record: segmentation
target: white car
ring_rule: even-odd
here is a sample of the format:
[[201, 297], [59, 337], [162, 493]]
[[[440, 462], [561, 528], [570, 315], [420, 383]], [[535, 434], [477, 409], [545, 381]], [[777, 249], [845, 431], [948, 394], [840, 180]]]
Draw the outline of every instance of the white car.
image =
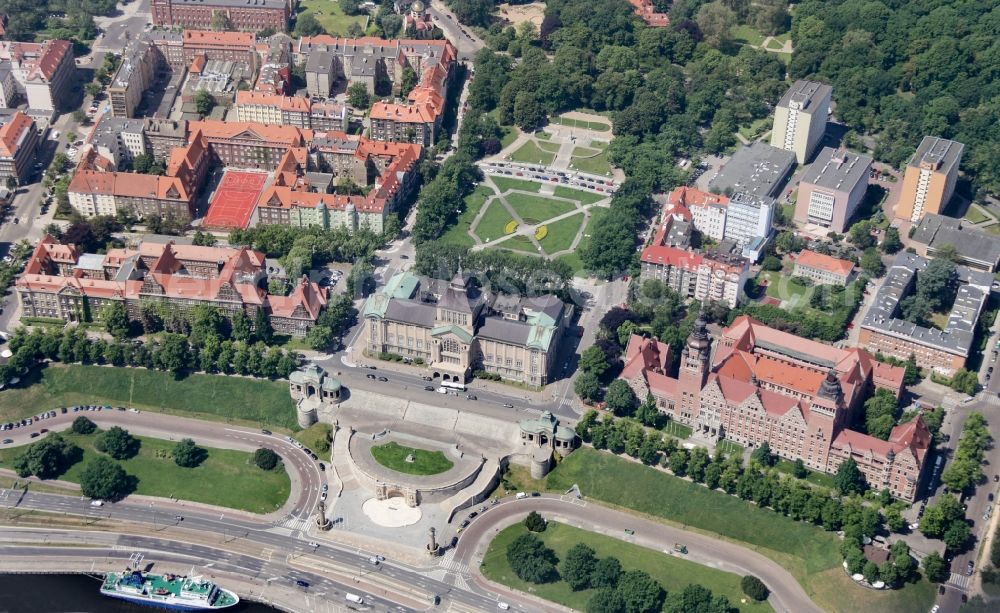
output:
[[90, 506], [95, 507], [102, 507], [104, 504], [104, 502], [100, 500], [92, 500], [90, 504]]

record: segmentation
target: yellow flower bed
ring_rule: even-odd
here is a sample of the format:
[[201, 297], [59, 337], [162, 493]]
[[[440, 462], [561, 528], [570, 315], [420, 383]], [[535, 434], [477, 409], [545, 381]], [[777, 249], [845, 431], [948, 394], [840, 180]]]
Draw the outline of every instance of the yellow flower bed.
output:
[[516, 229], [518, 225], [515, 220], [511, 220], [511, 221], [507, 223], [504, 229], [504, 234], [512, 234]]
[[548, 232], [547, 226], [544, 225], [537, 228], [534, 236], [536, 240], [542, 240], [547, 236]]

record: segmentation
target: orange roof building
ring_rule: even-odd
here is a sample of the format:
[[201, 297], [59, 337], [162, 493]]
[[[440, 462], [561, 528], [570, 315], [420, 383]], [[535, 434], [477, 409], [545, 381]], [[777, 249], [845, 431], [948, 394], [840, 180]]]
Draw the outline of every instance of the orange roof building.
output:
[[65, 40], [47, 40], [39, 43], [0, 41], [0, 60], [7, 60], [11, 62], [11, 70], [14, 78], [26, 94], [29, 108], [50, 111], [60, 109], [69, 97], [76, 70], [71, 43]]
[[806, 277], [819, 284], [831, 284], [845, 286], [852, 276], [855, 266], [852, 262], [808, 250], [802, 250], [795, 260], [794, 276]]
[[679, 357], [678, 377], [669, 376], [671, 348], [659, 342], [632, 335], [625, 353], [625, 366], [620, 376], [641, 399], [652, 395], [659, 410], [707, 435], [733, 440], [743, 445], [756, 446], [766, 441], [774, 453], [791, 460], [801, 459], [809, 468], [832, 473], [847, 457], [855, 460], [874, 489], [888, 488], [894, 496], [913, 501], [931, 440], [921, 419], [895, 427], [887, 442], [847, 428], [853, 417], [874, 390], [885, 387], [900, 397], [904, 369], [878, 363], [865, 350], [836, 348], [771, 328], [743, 315], [719, 335], [715, 346], [701, 317]]
[[14, 177], [20, 184], [27, 183], [32, 171], [32, 166], [35, 162], [39, 141], [39, 135], [35, 122], [32, 118], [20, 111], [16, 111], [11, 114], [0, 115], [0, 180], [5, 180], [9, 177]]
[[71, 245], [61, 244], [46, 235], [40, 242], [15, 286], [21, 301], [23, 316], [56, 318], [66, 321], [99, 320], [105, 307], [114, 302], [123, 303], [130, 318], [137, 319], [143, 303], [159, 303], [185, 311], [199, 305], [213, 305], [228, 317], [242, 311], [253, 319], [258, 310], [264, 310], [276, 332], [303, 337], [314, 324], [328, 301], [326, 291], [303, 277], [289, 296], [277, 296], [266, 293], [266, 271], [264, 254], [244, 248], [227, 248], [151, 243], [142, 243], [136, 250], [112, 249], [104, 256], [80, 253]]
[[311, 104], [307, 98], [296, 96], [284, 96], [251, 91], [237, 91], [236, 100], [237, 119], [241, 122], [254, 122], [266, 124], [295, 126], [301, 128], [311, 128]]
[[665, 13], [657, 12], [652, 0], [628, 0], [635, 10], [635, 14], [639, 16], [649, 27], [667, 27], [670, 23], [669, 16]]

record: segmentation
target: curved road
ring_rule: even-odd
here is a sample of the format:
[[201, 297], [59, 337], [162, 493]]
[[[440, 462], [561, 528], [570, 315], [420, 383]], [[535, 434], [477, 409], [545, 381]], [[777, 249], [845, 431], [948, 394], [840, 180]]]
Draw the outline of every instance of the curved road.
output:
[[65, 415], [56, 410], [57, 415], [52, 418], [36, 421], [31, 425], [0, 433], [0, 438], [14, 440], [6, 447], [29, 444], [40, 439], [31, 438], [31, 433], [43, 430], [59, 431], [68, 429], [77, 416], [86, 416], [102, 428], [120, 426], [137, 435], [170, 440], [189, 438], [204, 446], [253, 452], [260, 447], [269, 447], [281, 456], [291, 479], [291, 490], [288, 502], [279, 510], [263, 516], [230, 510], [226, 513], [241, 514], [260, 520], [307, 519], [318, 504], [323, 475], [311, 457], [281, 436], [263, 434], [258, 430], [226, 424], [151, 412], [134, 412], [117, 410], [88, 411], [75, 413], [70, 409]]
[[[522, 520], [533, 509], [548, 518], [591, 531], [622, 539], [648, 548], [668, 552], [672, 551], [674, 543], [682, 543], [688, 547], [687, 559], [739, 575], [753, 574], [761, 579], [772, 592], [769, 600], [776, 611], [798, 613], [821, 612], [790, 573], [770, 558], [739, 545], [697, 533], [687, 531], [658, 522], [568, 497], [541, 496], [518, 500], [510, 499], [497, 504], [473, 520], [459, 540], [455, 560], [466, 565], [478, 576], [478, 567], [489, 541], [498, 530]], [[625, 529], [635, 530], [634, 536], [625, 537]]]

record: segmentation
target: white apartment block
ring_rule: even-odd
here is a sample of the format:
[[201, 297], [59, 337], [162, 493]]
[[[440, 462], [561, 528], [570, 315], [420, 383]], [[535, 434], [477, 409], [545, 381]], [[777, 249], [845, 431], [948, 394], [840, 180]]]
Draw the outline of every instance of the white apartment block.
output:
[[745, 192], [738, 192], [730, 198], [725, 222], [723, 238], [731, 240], [742, 246], [748, 245], [756, 239], [762, 237], [767, 237], [771, 234], [775, 202], [773, 198], [757, 197]]
[[803, 164], [807, 161], [821, 141], [825, 130], [828, 115], [832, 89], [829, 85], [805, 80], [797, 80], [776, 105], [770, 144], [775, 147], [794, 152], [798, 163]]
[[709, 237], [716, 241], [724, 240], [726, 228], [728, 203], [719, 203], [707, 202], [705, 203], [695, 203], [687, 205], [691, 213], [694, 226], [704, 235]]

